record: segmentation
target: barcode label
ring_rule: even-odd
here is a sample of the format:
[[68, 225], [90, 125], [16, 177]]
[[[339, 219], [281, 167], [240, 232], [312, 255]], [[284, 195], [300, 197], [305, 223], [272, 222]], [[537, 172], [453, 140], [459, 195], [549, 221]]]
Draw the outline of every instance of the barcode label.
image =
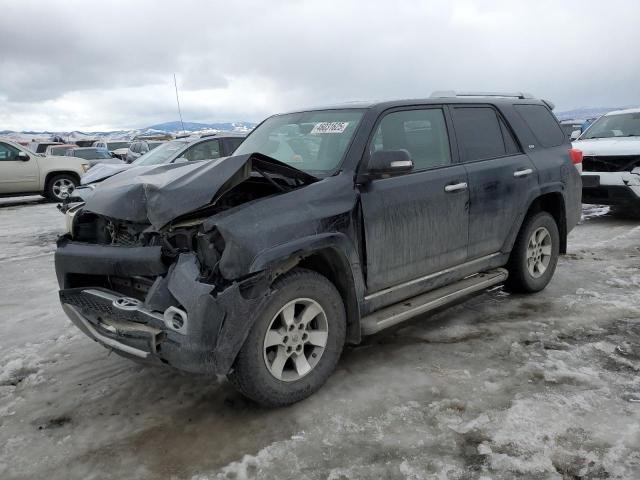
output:
[[342, 133], [343, 133], [349, 124], [349, 122], [321, 122], [316, 124], [313, 128], [310, 133], [313, 134]]

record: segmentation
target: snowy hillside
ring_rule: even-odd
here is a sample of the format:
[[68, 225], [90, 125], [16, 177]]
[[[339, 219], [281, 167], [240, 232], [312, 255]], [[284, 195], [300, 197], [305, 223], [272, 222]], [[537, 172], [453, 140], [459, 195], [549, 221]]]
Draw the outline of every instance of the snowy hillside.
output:
[[184, 122], [184, 131], [180, 121], [175, 121], [154, 125], [139, 129], [109, 131], [87, 132], [75, 131], [67, 132], [62, 132], [46, 131], [42, 132], [28, 131], [18, 132], [7, 130], [0, 131], [0, 136], [11, 139], [15, 141], [48, 140], [55, 136], [60, 136], [66, 141], [72, 142], [83, 139], [102, 138], [111, 140], [120, 139], [130, 140], [141, 135], [193, 133], [233, 131], [234, 132], [249, 132], [255, 125], [255, 123], [247, 122], [229, 122], [205, 124], [206, 123]]
[[620, 107], [581, 107], [576, 109], [560, 112], [555, 112], [558, 119], [560, 120], [581, 119], [596, 118], [611, 111], [638, 107], [636, 106], [624, 106]]

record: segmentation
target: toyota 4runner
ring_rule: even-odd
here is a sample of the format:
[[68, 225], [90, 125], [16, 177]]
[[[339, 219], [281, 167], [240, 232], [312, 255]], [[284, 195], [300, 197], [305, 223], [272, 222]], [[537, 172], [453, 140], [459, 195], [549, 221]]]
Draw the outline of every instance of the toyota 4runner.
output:
[[84, 204], [72, 205], [67, 212], [69, 232], [59, 239], [55, 259], [62, 305], [69, 318], [91, 338], [125, 357], [172, 366], [183, 371], [227, 375], [242, 393], [264, 405], [285, 405], [304, 399], [320, 387], [335, 368], [345, 344], [359, 343], [360, 339], [503, 282], [512, 290], [537, 293], [550, 282], [560, 253], [566, 252], [568, 233], [581, 218], [580, 151], [574, 150], [551, 111], [551, 104], [523, 94], [459, 94], [444, 92], [423, 100], [346, 105], [272, 116], [257, 126], [231, 157], [214, 161], [143, 167], [107, 179]]

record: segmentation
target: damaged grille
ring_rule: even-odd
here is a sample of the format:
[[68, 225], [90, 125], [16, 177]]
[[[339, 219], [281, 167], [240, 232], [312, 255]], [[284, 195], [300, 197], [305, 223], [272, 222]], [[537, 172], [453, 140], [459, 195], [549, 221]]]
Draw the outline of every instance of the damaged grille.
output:
[[119, 225], [113, 222], [109, 221], [106, 226], [106, 231], [108, 232], [112, 245], [125, 246], [131, 247], [139, 245], [137, 235], [132, 229], [125, 225]]
[[112, 236], [112, 244], [116, 245], [133, 247], [138, 245], [137, 237], [125, 230], [120, 229], [115, 232]]
[[81, 290], [63, 290], [59, 292], [61, 303], [71, 305], [86, 311], [90, 311], [98, 315], [102, 315], [112, 319], [126, 322], [129, 321], [140, 323], [147, 323], [150, 318], [137, 310], [129, 311], [125, 311], [114, 308], [111, 302], [85, 293]]
[[640, 156], [584, 156], [582, 164], [584, 172], [630, 172], [635, 168], [640, 167]]

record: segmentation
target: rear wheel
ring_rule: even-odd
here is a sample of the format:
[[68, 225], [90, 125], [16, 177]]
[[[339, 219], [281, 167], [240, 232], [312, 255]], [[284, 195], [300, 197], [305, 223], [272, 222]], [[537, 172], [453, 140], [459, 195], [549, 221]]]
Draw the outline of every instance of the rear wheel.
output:
[[267, 305], [259, 315], [237, 358], [229, 378], [244, 395], [266, 406], [282, 406], [292, 404], [309, 396], [321, 387], [333, 371], [340, 357], [345, 340], [346, 320], [343, 302], [334, 285], [321, 275], [312, 271], [299, 268], [284, 275], [273, 284], [274, 291]]
[[56, 201], [62, 201], [72, 194], [78, 183], [78, 181], [76, 177], [70, 174], [61, 174], [52, 177], [48, 180], [45, 191], [45, 196], [51, 200]]
[[559, 231], [554, 218], [547, 212], [540, 212], [528, 218], [522, 226], [515, 243], [507, 267], [510, 273], [506, 284], [511, 290], [521, 292], [536, 292], [544, 289], [551, 279], [555, 270], [559, 255]]

